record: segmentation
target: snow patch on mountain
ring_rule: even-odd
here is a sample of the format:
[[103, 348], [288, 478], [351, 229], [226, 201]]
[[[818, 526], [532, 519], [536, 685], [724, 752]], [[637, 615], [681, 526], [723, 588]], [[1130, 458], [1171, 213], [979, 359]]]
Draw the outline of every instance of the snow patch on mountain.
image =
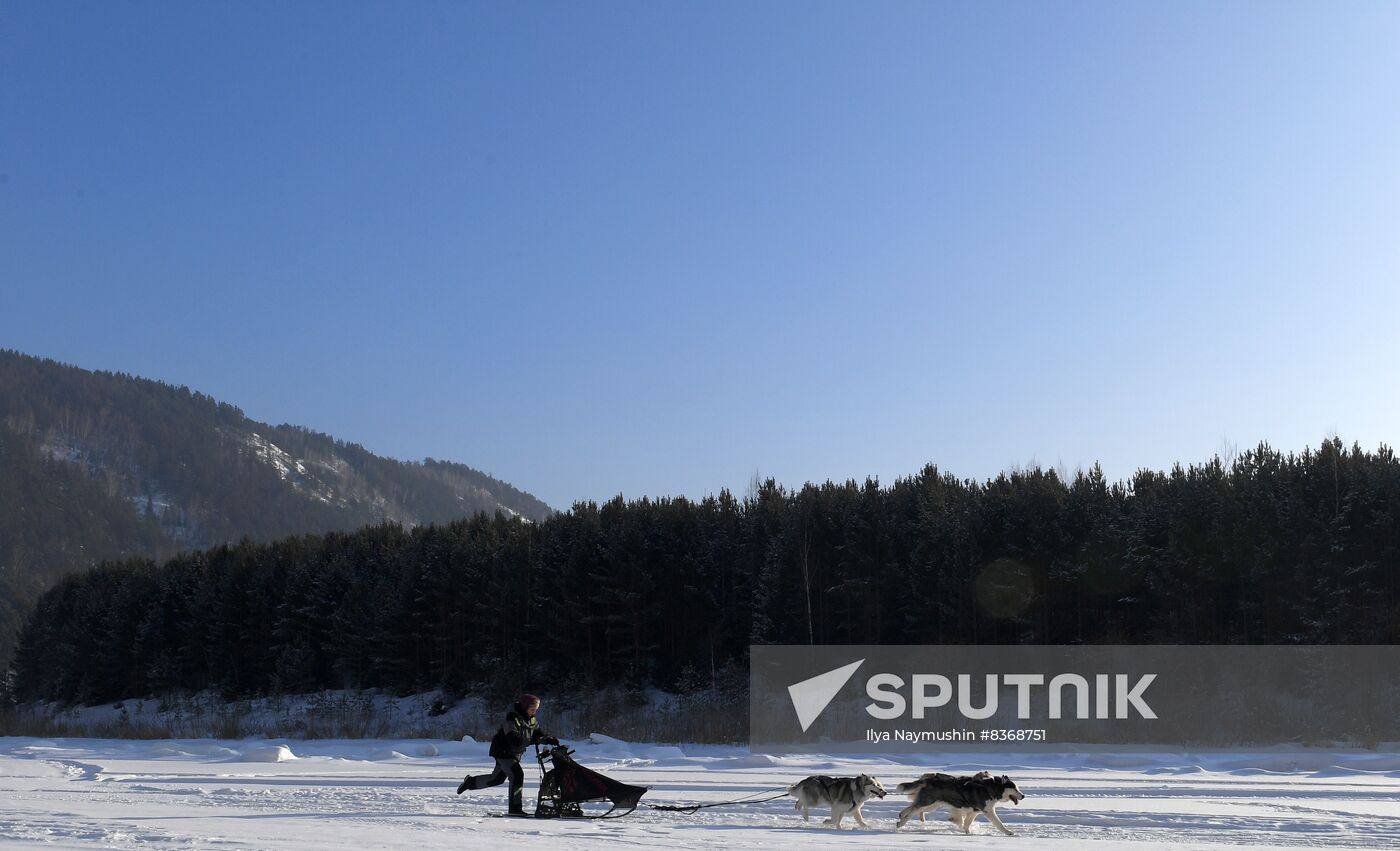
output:
[[155, 491], [144, 495], [132, 495], [127, 498], [142, 516], [150, 515], [162, 519], [175, 505], [171, 495], [159, 491]]
[[44, 435], [40, 445], [40, 451], [51, 459], [73, 464], [82, 463], [90, 466], [87, 449], [81, 442], [71, 438], [64, 434], [56, 431], [51, 431]]
[[254, 431], [248, 435], [248, 445], [264, 460], [276, 468], [283, 479], [288, 479], [294, 470], [298, 476], [306, 476], [306, 468], [302, 461], [297, 459]]
[[[245, 442], [258, 458], [274, 468], [281, 479], [287, 482], [297, 491], [325, 504], [344, 507], [348, 504], [344, 498], [338, 498], [335, 489], [331, 484], [310, 471], [305, 461], [294, 456], [256, 432], [249, 432], [245, 438]], [[332, 465], [322, 463], [317, 465], [337, 478], [343, 486], [346, 473]]]

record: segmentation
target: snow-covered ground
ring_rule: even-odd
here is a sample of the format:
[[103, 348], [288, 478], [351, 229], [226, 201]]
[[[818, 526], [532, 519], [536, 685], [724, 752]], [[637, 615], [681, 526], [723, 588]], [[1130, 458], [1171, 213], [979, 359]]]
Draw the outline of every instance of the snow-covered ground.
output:
[[[651, 787], [643, 802], [666, 804], [724, 801], [785, 786], [811, 773], [873, 774], [889, 786], [932, 769], [969, 773], [983, 767], [1010, 774], [1028, 796], [1021, 805], [998, 808], [1017, 836], [1002, 836], [980, 818], [969, 837], [937, 818], [893, 832], [895, 815], [908, 801], [895, 796], [866, 805], [867, 830], [802, 822], [789, 800], [702, 810], [693, 815], [644, 809], [619, 820], [598, 822], [489, 818], [487, 813], [504, 809], [504, 787], [456, 796], [453, 789], [463, 773], [487, 771], [486, 744], [468, 741], [128, 740], [0, 738], [0, 847], [84, 848], [297, 849], [485, 847], [596, 848], [851, 848], [886, 847], [1102, 850], [1157, 848], [1400, 847], [1400, 755], [1394, 751], [1277, 749], [1242, 752], [1037, 754], [948, 754], [930, 759], [754, 755], [738, 747], [634, 745], [602, 738], [576, 743], [578, 761], [626, 782]], [[527, 761], [527, 801], [532, 803], [539, 772]]]

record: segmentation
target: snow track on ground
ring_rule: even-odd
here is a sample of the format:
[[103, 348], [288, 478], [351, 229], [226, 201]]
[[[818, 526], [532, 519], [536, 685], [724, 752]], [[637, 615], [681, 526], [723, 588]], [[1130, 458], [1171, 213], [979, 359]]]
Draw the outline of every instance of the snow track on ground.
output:
[[[452, 792], [462, 773], [488, 770], [485, 744], [411, 741], [161, 741], [0, 739], [0, 846], [21, 848], [266, 849], [485, 847], [820, 849], [894, 847], [1109, 851], [1173, 848], [1400, 848], [1400, 757], [1388, 752], [1280, 749], [1240, 753], [961, 754], [915, 759], [751, 755], [739, 747], [631, 745], [601, 738], [578, 744], [578, 760], [628, 783], [652, 787], [644, 802], [673, 804], [724, 801], [785, 786], [811, 773], [874, 774], [889, 786], [931, 769], [970, 772], [985, 767], [1010, 774], [1029, 796], [1021, 806], [1000, 806], [1003, 819], [1018, 835], [1007, 838], [979, 819], [971, 836], [961, 836], [936, 813], [895, 833], [893, 820], [907, 800], [893, 795], [864, 807], [869, 830], [803, 822], [788, 799], [684, 814], [643, 809], [620, 820], [597, 822], [492, 819], [486, 813], [504, 808], [503, 787], [457, 797]], [[527, 764], [527, 799], [535, 795], [537, 771]]]

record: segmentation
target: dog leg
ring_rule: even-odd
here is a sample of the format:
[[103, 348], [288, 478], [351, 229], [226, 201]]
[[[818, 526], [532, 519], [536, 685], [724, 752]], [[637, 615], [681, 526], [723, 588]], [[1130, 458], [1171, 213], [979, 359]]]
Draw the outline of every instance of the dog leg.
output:
[[976, 810], [963, 808], [953, 810], [948, 819], [959, 829], [966, 834], [970, 832], [971, 821], [975, 818]]
[[834, 828], [839, 830], [841, 827], [841, 822], [846, 814], [846, 810], [835, 805], [833, 805], [832, 812], [832, 816], [829, 822], [833, 824]]
[[868, 825], [864, 822], [861, 811], [861, 805], [857, 804], [852, 811], [855, 820], [860, 828], [864, 829], [868, 829]]
[[925, 814], [930, 811], [937, 809], [939, 805], [935, 804], [931, 806], [912, 804], [901, 811], [897, 828], [901, 827], [917, 815], [921, 822], [925, 822]]
[[1004, 833], [1009, 836], [1015, 834], [1004, 825], [997, 815], [994, 808], [989, 806], [988, 808], [982, 811], [992, 823]]
[[912, 819], [916, 814], [923, 822], [925, 813], [932, 808], [925, 806], [921, 806], [916, 804], [912, 804], [901, 812], [901, 817], [900, 826]]

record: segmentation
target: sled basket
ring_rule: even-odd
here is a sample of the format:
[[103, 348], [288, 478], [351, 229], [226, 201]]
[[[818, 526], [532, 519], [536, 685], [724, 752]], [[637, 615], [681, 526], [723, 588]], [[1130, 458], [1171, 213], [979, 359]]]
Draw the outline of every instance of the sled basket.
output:
[[[647, 792], [647, 788], [623, 783], [579, 764], [572, 759], [572, 750], [559, 744], [546, 750], [537, 749], [537, 757], [543, 772], [536, 815], [562, 817], [606, 818], [624, 815], [636, 808], [641, 797]], [[580, 803], [606, 801], [613, 806], [601, 815], [590, 815], [582, 811]], [[552, 768], [545, 768], [546, 758], [552, 763]]]

